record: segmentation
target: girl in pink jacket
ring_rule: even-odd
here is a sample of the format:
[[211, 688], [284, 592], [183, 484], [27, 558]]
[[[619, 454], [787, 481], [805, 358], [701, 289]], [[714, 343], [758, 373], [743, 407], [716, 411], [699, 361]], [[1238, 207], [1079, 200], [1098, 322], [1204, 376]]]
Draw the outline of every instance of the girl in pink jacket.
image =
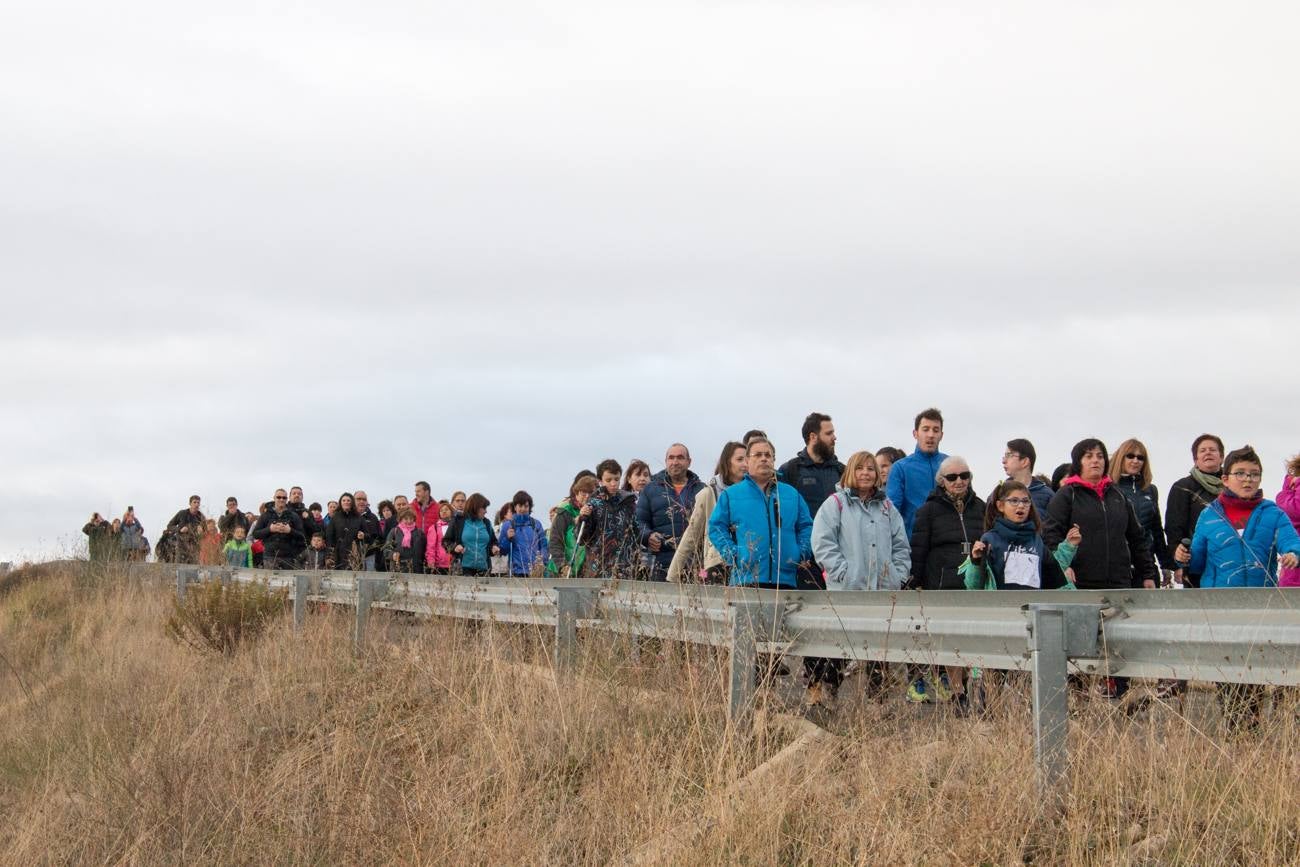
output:
[[[1296, 530], [1300, 533], [1300, 454], [1290, 458], [1287, 467], [1287, 473], [1281, 489], [1276, 498], [1276, 503], [1287, 514]], [[1279, 574], [1279, 587], [1300, 587], [1300, 568], [1284, 569]]]
[[442, 547], [442, 540], [452, 516], [452, 507], [444, 500], [440, 505], [437, 519], [431, 524], [427, 531], [426, 566], [428, 572], [436, 574], [448, 574], [451, 564], [451, 555]]

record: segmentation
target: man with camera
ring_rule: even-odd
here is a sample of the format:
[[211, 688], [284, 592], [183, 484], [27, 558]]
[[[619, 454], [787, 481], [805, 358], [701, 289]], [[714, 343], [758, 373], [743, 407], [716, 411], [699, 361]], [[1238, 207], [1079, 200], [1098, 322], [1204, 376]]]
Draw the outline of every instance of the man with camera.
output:
[[284, 489], [276, 489], [272, 507], [258, 521], [252, 533], [253, 538], [262, 542], [264, 547], [263, 566], [269, 569], [291, 569], [295, 567], [306, 546], [302, 520], [288, 505], [288, 496]]

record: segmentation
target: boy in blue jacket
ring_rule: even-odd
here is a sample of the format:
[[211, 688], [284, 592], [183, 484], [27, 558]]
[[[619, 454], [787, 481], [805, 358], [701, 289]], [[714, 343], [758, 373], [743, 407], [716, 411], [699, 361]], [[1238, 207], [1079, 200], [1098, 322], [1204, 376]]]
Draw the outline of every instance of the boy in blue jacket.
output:
[[917, 415], [914, 421], [913, 437], [917, 444], [913, 453], [893, 464], [890, 470], [887, 483], [887, 496], [903, 518], [907, 537], [911, 538], [915, 515], [935, 488], [937, 469], [948, 456], [938, 450], [943, 436], [943, 417], [938, 409], [928, 408]]
[[[1224, 491], [1199, 515], [1189, 549], [1180, 543], [1175, 552], [1175, 560], [1200, 576], [1200, 588], [1275, 587], [1278, 565], [1294, 568], [1300, 560], [1300, 538], [1286, 513], [1273, 502], [1262, 497], [1262, 463], [1252, 447], [1247, 446], [1228, 453], [1221, 470]], [[1225, 720], [1230, 730], [1254, 729], [1259, 725], [1265, 693], [1262, 685], [1219, 683], [1219, 697]]]
[[731, 569], [730, 585], [796, 589], [798, 568], [811, 560], [812, 517], [804, 499], [793, 486], [775, 480], [774, 448], [766, 438], [754, 438], [747, 446], [748, 471], [740, 482], [723, 490], [711, 515], [708, 527], [709, 538]]

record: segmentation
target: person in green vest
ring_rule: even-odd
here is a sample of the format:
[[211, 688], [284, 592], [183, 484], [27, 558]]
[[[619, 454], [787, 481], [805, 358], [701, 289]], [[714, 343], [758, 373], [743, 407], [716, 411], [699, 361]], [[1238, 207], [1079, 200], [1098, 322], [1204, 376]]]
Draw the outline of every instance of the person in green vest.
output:
[[548, 575], [572, 578], [580, 578], [586, 561], [586, 548], [576, 543], [582, 522], [590, 516], [592, 508], [589, 501], [598, 484], [594, 475], [584, 471], [571, 485], [569, 496], [558, 508], [550, 530]]

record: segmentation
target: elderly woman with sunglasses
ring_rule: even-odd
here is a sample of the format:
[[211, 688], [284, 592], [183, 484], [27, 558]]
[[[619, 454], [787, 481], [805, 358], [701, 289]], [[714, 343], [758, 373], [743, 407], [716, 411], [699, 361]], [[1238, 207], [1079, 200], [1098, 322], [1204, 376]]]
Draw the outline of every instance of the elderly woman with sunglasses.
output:
[[[912, 587], [925, 590], [965, 590], [965, 584], [960, 569], [984, 531], [985, 502], [972, 491], [972, 474], [966, 460], [958, 455], [943, 459], [936, 476], [936, 486], [915, 514], [911, 538]], [[907, 698], [912, 701], [948, 700], [946, 693], [950, 688], [961, 713], [968, 707], [965, 692], [965, 668], [947, 667], [947, 683], [932, 684], [934, 695], [921, 679], [913, 679]]]
[[1165, 542], [1165, 532], [1161, 516], [1158, 490], [1152, 482], [1152, 469], [1148, 451], [1140, 439], [1130, 438], [1122, 443], [1110, 460], [1109, 467], [1109, 476], [1133, 508], [1139, 524], [1144, 532], [1147, 544], [1158, 561], [1161, 568], [1171, 573], [1179, 568]]

